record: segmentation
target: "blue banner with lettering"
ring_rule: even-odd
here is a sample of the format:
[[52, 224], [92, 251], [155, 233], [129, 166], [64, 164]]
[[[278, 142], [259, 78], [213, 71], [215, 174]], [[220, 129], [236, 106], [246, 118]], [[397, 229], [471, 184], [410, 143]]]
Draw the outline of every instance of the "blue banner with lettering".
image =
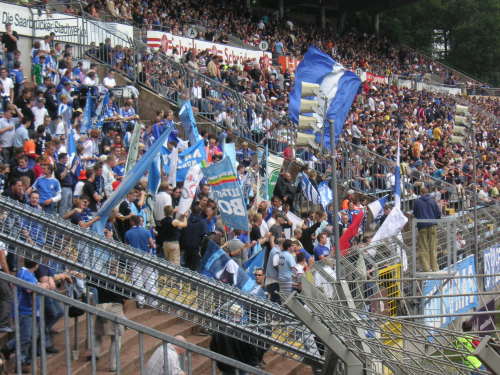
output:
[[[444, 315], [465, 313], [478, 307], [478, 285], [477, 278], [473, 277], [476, 273], [474, 257], [475, 256], [471, 255], [450, 266], [451, 272], [454, 276], [462, 276], [462, 278], [452, 278], [448, 280], [425, 280], [423, 286], [423, 296], [444, 296], [439, 298], [431, 298], [425, 302], [423, 310], [423, 315]], [[458, 316], [445, 316], [441, 317], [434, 317], [424, 318], [426, 325], [438, 328], [444, 328], [450, 324]], [[441, 271], [448, 272], [448, 266]], [[456, 297], [449, 295], [457, 295]]]
[[217, 201], [223, 222], [229, 227], [246, 231], [248, 230], [248, 219], [244, 196], [241, 187], [229, 158], [225, 157], [222, 161], [212, 164], [207, 167], [202, 168], [203, 173], [208, 183], [211, 187], [214, 199]]
[[[176, 182], [184, 181], [191, 166], [199, 164], [206, 159], [205, 147], [204, 146], [204, 142], [205, 141], [201, 140], [192, 146], [179, 153], [178, 156], [176, 178]], [[165, 147], [163, 147], [162, 151], [162, 155], [167, 155], [162, 157], [163, 169], [165, 172], [165, 174], [168, 174], [170, 169], [169, 164], [169, 158], [165, 156], [168, 156], [172, 152]]]

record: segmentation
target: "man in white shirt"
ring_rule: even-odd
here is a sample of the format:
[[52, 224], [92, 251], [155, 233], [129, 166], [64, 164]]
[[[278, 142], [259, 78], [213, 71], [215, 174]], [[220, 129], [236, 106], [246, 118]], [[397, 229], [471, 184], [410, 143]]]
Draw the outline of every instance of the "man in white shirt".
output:
[[[9, 104], [6, 111], [5, 110], [4, 115], [0, 120], [0, 140], [1, 154], [3, 158], [4, 163], [8, 163], [11, 159], [13, 155], [13, 146], [16, 126], [19, 122], [22, 117], [22, 113], [13, 105]], [[13, 115], [16, 111], [19, 117], [13, 119]]]
[[158, 223], [165, 217], [164, 210], [164, 206], [172, 206], [172, 200], [171, 196], [168, 192], [169, 188], [169, 184], [166, 182], [162, 182], [159, 187], [158, 193], [155, 195], [153, 212], [156, 223]]
[[35, 132], [36, 130], [39, 126], [44, 124], [44, 122], [45, 116], [49, 116], [48, 110], [45, 107], [45, 99], [43, 98], [39, 98], [36, 103], [32, 108], [31, 106], [31, 110], [34, 116], [34, 128]]
[[103, 80], [103, 82], [104, 86], [108, 89], [113, 89], [116, 85], [115, 75], [114, 70], [110, 70], [106, 76]]
[[2, 85], [1, 95], [2, 97], [4, 112], [8, 103], [12, 102], [14, 95], [14, 84], [11, 78], [9, 77], [8, 76], [8, 72], [6, 68], [2, 68], [1, 70], [0, 68], [0, 81]]
[[[183, 348], [172, 344], [167, 344], [168, 372], [169, 373], [164, 373], [164, 356], [163, 345], [159, 346], [152, 355], [147, 363], [146, 368], [146, 373], [149, 375], [184, 375], [180, 365], [179, 356], [187, 351]], [[182, 335], [178, 335], [174, 337], [181, 341], [186, 342], [186, 339]]]

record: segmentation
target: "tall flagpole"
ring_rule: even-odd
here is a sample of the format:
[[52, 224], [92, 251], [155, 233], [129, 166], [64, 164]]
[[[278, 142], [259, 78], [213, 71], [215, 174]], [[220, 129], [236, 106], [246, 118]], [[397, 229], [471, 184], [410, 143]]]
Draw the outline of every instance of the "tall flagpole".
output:
[[[336, 158], [337, 160], [336, 150], [335, 133], [333, 120], [329, 121], [330, 125], [330, 136], [331, 158], [332, 173], [331, 180], [331, 186], [333, 198], [333, 226], [335, 253], [335, 265], [336, 275], [337, 281], [341, 279], [340, 251], [339, 240], [339, 230], [338, 215], [339, 209], [337, 187], [337, 171]], [[326, 115], [326, 109], [325, 111], [325, 117]]]

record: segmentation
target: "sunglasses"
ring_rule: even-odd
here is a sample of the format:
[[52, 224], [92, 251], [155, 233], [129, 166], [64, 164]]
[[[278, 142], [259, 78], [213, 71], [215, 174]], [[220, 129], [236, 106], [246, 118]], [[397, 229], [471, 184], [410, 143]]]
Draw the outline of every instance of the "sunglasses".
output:
[[254, 274], [256, 277], [261, 276], [265, 276], [262, 274]]

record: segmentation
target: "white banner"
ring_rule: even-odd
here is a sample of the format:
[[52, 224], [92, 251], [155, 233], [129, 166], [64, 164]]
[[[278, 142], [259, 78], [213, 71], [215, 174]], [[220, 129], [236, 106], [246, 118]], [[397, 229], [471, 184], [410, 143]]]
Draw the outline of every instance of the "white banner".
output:
[[[13, 28], [19, 35], [38, 38], [42, 38], [52, 32], [56, 33], [56, 40], [73, 43], [78, 43], [81, 34], [86, 31], [87, 37], [86, 43], [96, 42], [96, 44], [103, 43], [107, 35], [101, 30], [99, 33], [99, 28], [103, 28], [110, 31], [121, 38], [125, 41], [133, 38], [133, 27], [129, 25], [114, 23], [106, 23], [98, 21], [88, 21], [84, 23], [82, 18], [70, 15], [58, 13], [53, 13], [48, 16], [44, 10], [39, 17], [38, 9], [34, 8], [30, 12], [29, 8], [12, 4], [2, 3], [2, 7], [0, 27], [0, 32], [5, 32], [5, 23], [11, 23]], [[87, 30], [83, 30], [85, 24]]]
[[268, 52], [258, 51], [229, 46], [227, 45], [173, 35], [174, 34], [158, 31], [148, 31], [147, 36], [147, 46], [154, 49], [160, 49], [170, 56], [175, 48], [181, 55], [192, 49], [199, 51], [210, 50], [210, 53], [222, 57], [223, 62], [231, 64], [238, 63], [242, 63], [247, 60], [253, 60], [259, 63], [261, 58], [272, 59], [272, 54]]
[[186, 213], [189, 208], [190, 208], [196, 193], [196, 190], [200, 182], [203, 177], [203, 173], [199, 164], [192, 166], [189, 170], [184, 183], [181, 198], [179, 202], [178, 210], [177, 214], [178, 216]]

